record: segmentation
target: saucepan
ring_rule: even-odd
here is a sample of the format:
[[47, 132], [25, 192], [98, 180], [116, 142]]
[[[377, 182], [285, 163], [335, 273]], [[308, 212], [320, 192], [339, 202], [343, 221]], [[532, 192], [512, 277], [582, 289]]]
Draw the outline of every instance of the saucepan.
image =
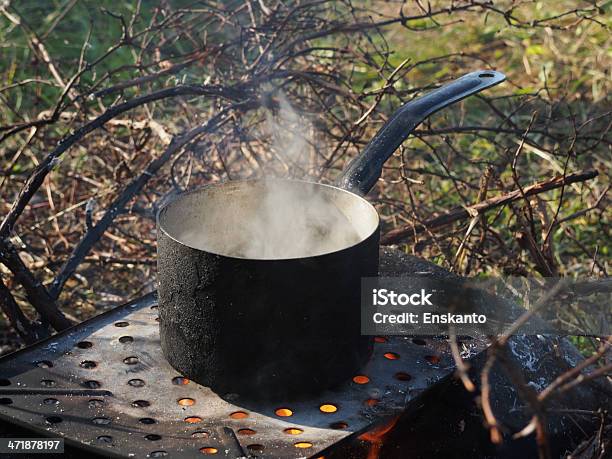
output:
[[158, 211], [158, 288], [161, 346], [166, 359], [178, 372], [222, 395], [231, 394], [254, 398], [299, 396], [329, 388], [350, 379], [370, 357], [373, 339], [360, 333], [360, 283], [362, 278], [377, 276], [380, 222], [376, 209], [364, 198], [380, 177], [384, 163], [417, 126], [431, 114], [464, 98], [502, 82], [506, 77], [499, 72], [486, 70], [470, 73], [407, 103], [397, 110], [341, 175], [335, 186], [307, 181], [283, 179], [235, 180], [210, 185], [178, 196]]

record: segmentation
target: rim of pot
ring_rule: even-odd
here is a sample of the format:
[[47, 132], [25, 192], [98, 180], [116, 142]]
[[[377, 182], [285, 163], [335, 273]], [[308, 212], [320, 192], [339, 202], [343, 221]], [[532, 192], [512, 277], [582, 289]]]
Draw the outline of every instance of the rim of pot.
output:
[[[350, 249], [361, 244], [377, 232], [380, 226], [380, 217], [375, 207], [365, 198], [345, 189], [336, 186], [303, 180], [297, 179], [273, 178], [256, 178], [258, 179], [229, 180], [207, 184], [192, 190], [181, 193], [173, 197], [161, 206], [156, 213], [156, 223], [158, 231], [162, 231], [168, 237], [174, 241], [182, 245], [190, 248], [222, 257], [244, 260], [276, 262], [286, 260], [294, 260], [323, 257]], [[164, 226], [162, 220], [163, 214], [169, 207], [190, 195], [200, 193], [210, 188], [219, 188], [224, 186], [237, 185], [244, 183], [264, 182], [271, 180], [282, 182], [303, 183], [308, 185], [324, 187], [350, 195], [352, 199], [357, 199], [364, 203], [375, 219], [375, 224], [370, 232], [364, 237], [360, 237], [359, 241], [353, 244], [330, 251], [309, 255], [291, 257], [273, 258], [245, 257], [231, 255], [212, 249], [206, 249], [189, 244], [172, 235]]]

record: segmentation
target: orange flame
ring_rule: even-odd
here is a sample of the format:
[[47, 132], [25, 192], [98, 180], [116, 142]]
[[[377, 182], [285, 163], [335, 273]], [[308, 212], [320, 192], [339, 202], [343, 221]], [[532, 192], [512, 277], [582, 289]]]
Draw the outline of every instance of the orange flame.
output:
[[370, 447], [368, 451], [367, 459], [378, 459], [385, 437], [395, 426], [399, 420], [399, 416], [395, 416], [385, 423], [375, 427], [375, 428], [359, 436], [359, 439], [370, 443]]

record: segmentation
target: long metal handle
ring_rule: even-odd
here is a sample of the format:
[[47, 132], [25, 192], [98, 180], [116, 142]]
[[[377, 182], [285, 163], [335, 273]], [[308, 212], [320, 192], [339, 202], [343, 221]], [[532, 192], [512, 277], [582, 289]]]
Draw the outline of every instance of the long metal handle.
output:
[[338, 186], [360, 195], [367, 194], [381, 175], [383, 164], [422, 121], [435, 112], [471, 95], [498, 84], [505, 80], [505, 75], [499, 72], [486, 70], [469, 73], [443, 86], [407, 103], [397, 110], [388, 121], [377, 133], [364, 149], [361, 154], [352, 161], [337, 182]]

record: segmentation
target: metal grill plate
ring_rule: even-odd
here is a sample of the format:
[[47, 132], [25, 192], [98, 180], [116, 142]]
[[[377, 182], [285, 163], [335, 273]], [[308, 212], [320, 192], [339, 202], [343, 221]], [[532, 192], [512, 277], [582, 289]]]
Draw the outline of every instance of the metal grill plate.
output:
[[[69, 442], [111, 457], [163, 457], [182, 458], [206, 455], [232, 457], [316, 457], [336, 443], [367, 430], [408, 408], [423, 391], [451, 374], [454, 369], [446, 340], [426, 340], [397, 337], [377, 340], [372, 360], [359, 372], [370, 379], [365, 384], [349, 381], [340, 388], [294, 402], [283, 401], [248, 403], [238, 397], [220, 397], [207, 388], [185, 380], [164, 360], [160, 348], [155, 295], [149, 295], [94, 318], [38, 344], [0, 359], [0, 417], [50, 436], [60, 435]], [[474, 355], [484, 348], [482, 341], [464, 341], [464, 353]], [[291, 409], [292, 416], [276, 415], [278, 408]], [[320, 407], [326, 404], [336, 407], [336, 412], [323, 412]]]

